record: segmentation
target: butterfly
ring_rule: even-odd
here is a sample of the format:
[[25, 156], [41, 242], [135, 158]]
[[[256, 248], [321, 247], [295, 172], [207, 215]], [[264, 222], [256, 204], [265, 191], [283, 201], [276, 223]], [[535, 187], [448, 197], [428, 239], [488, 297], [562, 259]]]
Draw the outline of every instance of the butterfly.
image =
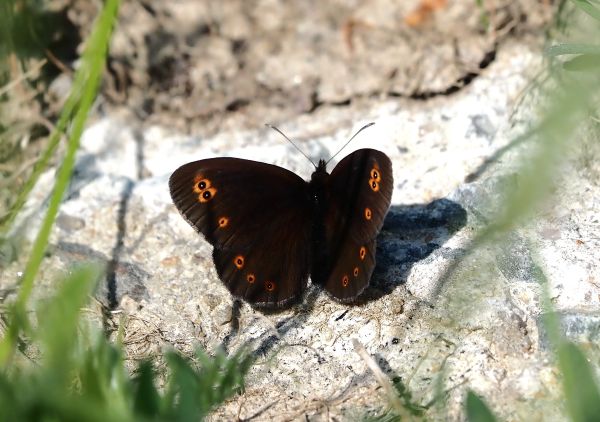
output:
[[309, 275], [313, 284], [320, 285], [340, 302], [352, 302], [368, 287], [375, 265], [376, 239], [390, 205], [393, 188], [392, 163], [385, 153], [372, 149], [360, 149], [343, 158], [329, 174], [325, 160], [320, 160], [308, 182], [289, 170], [271, 164], [236, 158], [211, 158], [188, 163], [178, 168], [169, 179], [170, 194], [174, 204], [185, 220], [213, 246], [213, 260], [219, 277], [234, 297], [242, 299], [257, 307], [283, 307], [300, 299], [306, 289]]

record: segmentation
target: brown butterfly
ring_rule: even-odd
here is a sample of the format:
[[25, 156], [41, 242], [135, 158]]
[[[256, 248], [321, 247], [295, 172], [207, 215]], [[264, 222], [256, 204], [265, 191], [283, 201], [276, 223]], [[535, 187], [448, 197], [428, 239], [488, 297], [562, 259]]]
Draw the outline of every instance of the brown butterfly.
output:
[[306, 289], [309, 274], [313, 283], [321, 285], [334, 297], [343, 302], [352, 301], [366, 289], [375, 266], [376, 239], [390, 205], [393, 188], [392, 163], [385, 153], [372, 149], [359, 149], [341, 160], [329, 175], [325, 160], [320, 160], [308, 182], [286, 169], [270, 164], [235, 158], [214, 158], [191, 162], [180, 167], [170, 176], [169, 187], [173, 202], [184, 218], [213, 245], [213, 259], [219, 276], [232, 295], [255, 305], [269, 307], [282, 307], [300, 298]]

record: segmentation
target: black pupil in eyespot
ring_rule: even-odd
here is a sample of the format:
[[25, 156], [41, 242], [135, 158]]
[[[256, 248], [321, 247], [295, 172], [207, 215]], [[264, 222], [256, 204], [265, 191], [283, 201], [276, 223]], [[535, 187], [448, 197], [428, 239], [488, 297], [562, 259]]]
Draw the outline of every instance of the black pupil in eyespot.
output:
[[375, 181], [372, 183], [373, 188], [374, 186], [374, 189], [377, 185]]
[[198, 185], [200, 189], [202, 189], [206, 188], [206, 183], [207, 182], [201, 181]]
[[373, 176], [374, 178], [378, 178], [378, 173], [377, 172], [373, 172]]
[[211, 195], [210, 192], [207, 191], [203, 193], [203, 198], [205, 199], [209, 199]]

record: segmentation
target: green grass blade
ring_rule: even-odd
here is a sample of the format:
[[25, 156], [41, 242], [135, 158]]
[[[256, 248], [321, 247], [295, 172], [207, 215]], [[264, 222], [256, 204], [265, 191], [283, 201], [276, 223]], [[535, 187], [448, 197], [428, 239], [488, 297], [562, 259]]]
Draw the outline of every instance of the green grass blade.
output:
[[97, 332], [91, 347], [85, 347], [83, 354], [83, 363], [78, 365], [74, 371], [78, 373], [78, 377], [80, 384], [80, 396], [82, 401], [94, 403], [105, 412], [112, 414], [110, 420], [118, 419], [123, 420], [128, 419], [126, 415], [131, 415], [133, 408], [133, 386], [125, 368], [122, 350], [114, 345], [101, 334]]
[[581, 55], [576, 57], [563, 63], [563, 69], [567, 71], [586, 72], [586, 71], [597, 72], [600, 68], [600, 55]]
[[244, 348], [228, 358], [223, 351], [218, 351], [212, 358], [200, 349], [195, 352], [201, 367], [197, 369], [188, 361], [175, 352], [169, 352], [166, 357], [170, 373], [169, 381], [162, 400], [161, 413], [167, 420], [186, 421], [194, 421], [205, 416], [218, 405], [222, 403], [243, 387], [243, 381], [253, 361], [251, 356]]
[[566, 402], [566, 408], [573, 422], [580, 422], [597, 421], [600, 414], [600, 394], [597, 383], [593, 375], [594, 371], [582, 352], [576, 345], [569, 341], [565, 340], [561, 334], [559, 316], [554, 311], [549, 297], [547, 280], [543, 272], [539, 271], [540, 280], [542, 287], [542, 304], [545, 311], [543, 320], [550, 342], [554, 347], [558, 361], [558, 365], [563, 377], [562, 383]]
[[218, 402], [222, 402], [238, 391], [243, 388], [243, 382], [247, 373], [254, 362], [253, 357], [243, 349], [237, 352], [236, 352], [234, 356], [224, 361], [222, 365], [222, 370], [220, 373], [220, 379], [216, 387], [216, 393]]
[[15, 0], [4, 0], [0, 2], [0, 84], [6, 83], [5, 78], [8, 76], [4, 73], [8, 71], [7, 56], [14, 51], [13, 29], [15, 20], [14, 14], [15, 8]]
[[600, 55], [600, 46], [598, 45], [583, 44], [573, 43], [563, 43], [559, 44], [556, 44], [549, 47], [545, 50], [545, 55], [552, 57], [561, 56], [559, 55], [577, 54]]
[[200, 416], [207, 413], [203, 411], [207, 398], [210, 394], [210, 390], [200, 390], [198, 384], [198, 375], [185, 359], [175, 352], [171, 352], [166, 356], [169, 367], [171, 371], [170, 388], [175, 394], [170, 394], [171, 408], [168, 410], [167, 419], [181, 422], [198, 420]]
[[95, 26], [83, 56], [82, 67], [78, 70], [86, 75], [86, 82], [73, 120], [71, 133], [66, 154], [58, 171], [55, 185], [44, 220], [34, 243], [30, 257], [24, 272], [21, 288], [17, 300], [23, 307], [29, 297], [33, 286], [33, 282], [37, 274], [47, 246], [49, 237], [59, 208], [71, 176], [75, 161], [75, 155], [78, 149], [81, 136], [90, 110], [97, 93], [106, 58], [110, 37], [119, 4], [119, 0], [108, 0]]
[[[46, 147], [44, 151], [33, 167], [32, 172], [18, 193], [16, 199], [8, 213], [0, 218], [0, 232], [5, 233], [10, 229], [16, 217], [22, 208], [42, 173], [47, 167], [59, 144], [61, 137], [65, 135], [66, 128], [72, 117], [74, 109], [78, 103], [81, 93], [77, 81], [73, 85], [74, 88], [67, 100], [54, 130], [49, 139]], [[77, 73], [81, 80], [84, 73]]]
[[19, 392], [16, 391], [18, 386], [7, 377], [4, 373], [0, 373], [0, 420], [5, 421], [17, 420], [17, 413], [16, 415], [14, 404], [19, 401]]
[[536, 126], [535, 137], [531, 139], [530, 153], [524, 156], [521, 167], [515, 176], [514, 187], [507, 195], [504, 202], [506, 206], [500, 215], [477, 235], [470, 249], [471, 251], [482, 244], [495, 238], [495, 236], [507, 233], [533, 211], [536, 205], [548, 196], [551, 184], [557, 168], [567, 149], [568, 142], [593, 108], [593, 103], [596, 91], [589, 88], [583, 79], [564, 78], [560, 92], [552, 93], [552, 102], [544, 112], [544, 116], [540, 123]]
[[[22, 208], [42, 173], [47, 167], [57, 148], [62, 137], [66, 135], [66, 130], [74, 115], [81, 100], [82, 94], [86, 89], [86, 84], [90, 83], [89, 73], [83, 67], [93, 65], [84, 59], [83, 65], [75, 74], [72, 87], [55, 127], [48, 140], [46, 148], [40, 157], [33, 166], [32, 172], [17, 194], [17, 197], [10, 210], [6, 215], [0, 217], [0, 233], [6, 234], [13, 224], [16, 217]], [[91, 37], [88, 44], [92, 42]]]
[[587, 422], [598, 421], [600, 417], [600, 393], [596, 382], [593, 376], [594, 371], [582, 352], [576, 345], [567, 341], [563, 341], [559, 346], [557, 350], [558, 361], [563, 377], [563, 389], [565, 394], [567, 409], [573, 422]]
[[152, 365], [149, 361], [143, 361], [139, 366], [134, 382], [134, 409], [135, 413], [146, 418], [150, 418], [161, 413], [161, 399], [154, 383], [155, 374]]
[[[88, 266], [77, 269], [61, 284], [56, 294], [38, 308], [38, 326], [32, 331], [32, 337], [42, 356], [36, 361], [37, 365], [26, 365], [22, 362], [18, 365], [13, 365], [3, 373], [5, 391], [0, 393], [3, 397], [0, 415], [0, 420], [36, 420], [36, 414], [56, 415], [62, 414], [61, 420], [69, 420], [68, 415], [74, 412], [80, 416], [84, 403], [71, 399], [74, 371], [77, 366], [77, 339], [81, 309], [87, 301], [99, 273], [95, 267]], [[12, 399], [4, 401], [5, 394], [12, 395]], [[13, 415], [7, 419], [3, 415]]]
[[[78, 71], [78, 80], [85, 81], [81, 88], [81, 96], [76, 108], [72, 123], [71, 135], [69, 141], [66, 154], [59, 169], [46, 214], [32, 248], [30, 256], [26, 266], [16, 303], [18, 309], [24, 310], [30, 295], [47, 246], [50, 234], [62, 200], [71, 176], [80, 139], [89, 112], [96, 96], [104, 66], [109, 42], [119, 5], [119, 0], [107, 0], [99, 18], [95, 25], [83, 55], [82, 64]], [[0, 347], [0, 366], [5, 366], [16, 341], [16, 337], [6, 335], [2, 341], [9, 344]], [[79, 84], [74, 84], [75, 90]], [[68, 107], [65, 113], [69, 113]]]
[[[16, 194], [16, 198], [8, 213], [0, 217], [0, 233], [6, 234], [11, 227], [17, 215], [22, 208], [42, 173], [47, 167], [56, 150], [61, 138], [65, 135], [67, 126], [72, 119], [75, 110], [80, 100], [84, 87], [86, 83], [87, 73], [83, 71], [78, 71], [75, 75], [73, 86], [54, 129], [49, 138], [45, 149], [34, 165], [31, 173], [26, 181]], [[4, 23], [5, 40], [9, 45], [5, 46], [6, 54], [13, 48], [12, 45], [13, 35], [11, 29], [15, 24], [14, 14], [15, 5], [13, 0], [6, 2], [1, 2], [0, 13], [7, 15], [0, 18], [0, 23]], [[20, 9], [19, 14], [28, 14], [27, 10]]]
[[595, 5], [591, 2], [588, 0], [571, 0], [576, 6], [589, 15], [594, 18], [598, 20], [600, 20], [600, 10], [597, 5]]
[[491, 411], [484, 401], [471, 391], [469, 390], [467, 394], [466, 405], [466, 414], [468, 422], [495, 422], [496, 418]]
[[86, 304], [100, 273], [96, 267], [83, 267], [75, 271], [67, 278], [54, 297], [42, 306], [38, 312], [38, 321], [37, 336], [44, 350], [44, 360], [48, 366], [57, 372], [57, 374], [66, 375], [62, 374], [64, 366], [70, 364], [69, 356], [64, 354], [66, 350], [74, 350], [78, 327], [80, 310]]

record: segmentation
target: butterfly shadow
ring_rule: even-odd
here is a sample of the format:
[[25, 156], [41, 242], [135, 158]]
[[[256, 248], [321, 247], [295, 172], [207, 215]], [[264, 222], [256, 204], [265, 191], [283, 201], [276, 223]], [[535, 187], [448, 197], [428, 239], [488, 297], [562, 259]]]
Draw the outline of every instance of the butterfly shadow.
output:
[[461, 205], [445, 198], [435, 200], [428, 204], [395, 205], [391, 207], [386, 217], [382, 230], [377, 239], [376, 266], [369, 286], [354, 304], [359, 305], [374, 301], [393, 292], [400, 285], [405, 283], [412, 267], [416, 263], [425, 259], [439, 248], [443, 248], [446, 241], [467, 224], [467, 212]]

